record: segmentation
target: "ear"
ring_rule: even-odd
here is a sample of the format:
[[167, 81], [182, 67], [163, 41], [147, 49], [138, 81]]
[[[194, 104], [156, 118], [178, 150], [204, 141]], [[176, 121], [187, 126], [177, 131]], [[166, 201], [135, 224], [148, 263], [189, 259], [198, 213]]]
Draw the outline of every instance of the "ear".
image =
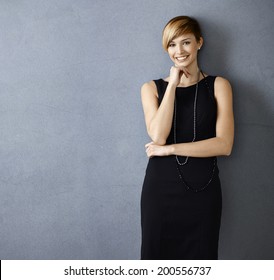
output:
[[200, 37], [200, 40], [198, 41], [199, 51], [201, 47], [202, 47], [203, 43], [203, 37]]

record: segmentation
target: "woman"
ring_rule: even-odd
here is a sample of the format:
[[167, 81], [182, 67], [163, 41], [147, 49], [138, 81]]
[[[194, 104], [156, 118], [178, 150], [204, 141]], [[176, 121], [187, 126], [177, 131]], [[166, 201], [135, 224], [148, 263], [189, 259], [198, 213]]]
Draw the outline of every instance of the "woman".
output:
[[163, 46], [174, 64], [171, 68], [169, 77], [148, 82], [143, 85], [141, 91], [142, 102], [147, 130], [152, 142], [145, 145], [147, 155], [149, 159], [143, 186], [141, 200], [141, 214], [142, 238], [141, 259], [218, 259], [218, 244], [222, 205], [222, 197], [216, 156], [230, 155], [232, 149], [234, 136], [234, 123], [232, 101], [232, 90], [229, 82], [223, 78], [205, 74], [198, 66], [198, 53], [203, 44], [203, 40], [198, 22], [193, 18], [185, 16], [179, 16], [169, 21], [163, 31]]

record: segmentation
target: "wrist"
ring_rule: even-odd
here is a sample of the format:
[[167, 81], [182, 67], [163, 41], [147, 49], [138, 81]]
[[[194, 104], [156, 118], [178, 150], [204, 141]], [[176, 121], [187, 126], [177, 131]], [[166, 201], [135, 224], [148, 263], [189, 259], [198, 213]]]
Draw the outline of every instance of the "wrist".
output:
[[172, 90], [176, 90], [177, 84], [173, 82], [169, 81], [171, 82], [169, 82], [167, 87]]
[[168, 154], [169, 155], [175, 155], [175, 148], [173, 144], [167, 146], [168, 148], [168, 152], [167, 150]]

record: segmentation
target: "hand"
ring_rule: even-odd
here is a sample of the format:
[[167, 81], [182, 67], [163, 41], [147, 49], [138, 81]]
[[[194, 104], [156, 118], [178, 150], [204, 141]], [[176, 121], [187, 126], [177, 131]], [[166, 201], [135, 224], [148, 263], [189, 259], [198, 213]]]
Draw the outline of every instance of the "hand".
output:
[[172, 66], [170, 70], [170, 74], [169, 83], [174, 84], [176, 86], [178, 86], [180, 83], [181, 78], [184, 74], [188, 79], [188, 77], [190, 74], [186, 68], [184, 67], [179, 67], [175, 65], [176, 66]]
[[154, 156], [166, 156], [170, 155], [169, 150], [169, 146], [167, 145], [162, 146], [158, 145], [153, 142], [151, 142], [145, 145], [147, 156], [150, 158]]

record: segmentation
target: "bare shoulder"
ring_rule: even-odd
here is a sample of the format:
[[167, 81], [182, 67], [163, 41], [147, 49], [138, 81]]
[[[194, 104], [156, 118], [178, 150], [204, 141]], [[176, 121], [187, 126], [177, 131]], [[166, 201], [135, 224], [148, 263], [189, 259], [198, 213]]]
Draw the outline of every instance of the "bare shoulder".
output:
[[142, 96], [145, 95], [153, 95], [157, 97], [158, 97], [157, 89], [156, 85], [154, 81], [151, 81], [144, 83], [141, 88], [141, 92]]
[[231, 89], [231, 85], [229, 81], [226, 79], [220, 76], [217, 76], [215, 80], [215, 85], [214, 85], [216, 89]]
[[218, 76], [217, 76], [215, 80], [214, 87], [215, 97], [225, 97], [223, 96], [231, 97], [232, 95], [232, 88], [230, 82], [226, 79], [222, 77]]

